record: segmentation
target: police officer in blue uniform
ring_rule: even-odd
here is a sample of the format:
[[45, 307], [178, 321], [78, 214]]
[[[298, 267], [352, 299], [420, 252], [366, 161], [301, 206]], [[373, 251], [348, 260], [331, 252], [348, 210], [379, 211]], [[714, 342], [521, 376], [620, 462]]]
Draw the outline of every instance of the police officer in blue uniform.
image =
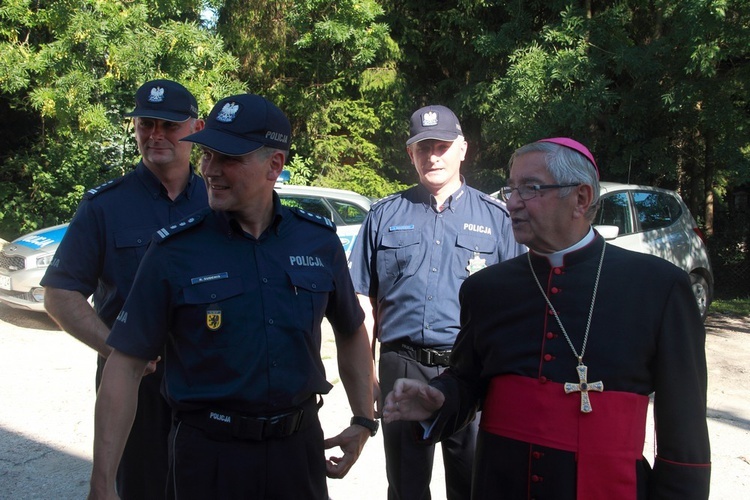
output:
[[[112, 473], [131, 422], [139, 378], [148, 361], [165, 351], [165, 394], [174, 413], [170, 450], [170, 496], [181, 499], [232, 498], [327, 499], [326, 477], [343, 477], [357, 459], [367, 439], [378, 430], [373, 415], [373, 366], [362, 312], [351, 284], [344, 252], [330, 220], [281, 205], [273, 184], [282, 170], [290, 145], [290, 124], [283, 112], [263, 97], [243, 93], [220, 100], [209, 115], [205, 129], [184, 139], [202, 145], [201, 173], [207, 185], [210, 208], [160, 230], [142, 261], [131, 292], [107, 341], [114, 349], [108, 360], [96, 404], [96, 433], [90, 498], [106, 498], [113, 492]], [[339, 435], [325, 441], [317, 414], [319, 395], [330, 391], [320, 354], [322, 318], [330, 320], [336, 339], [340, 374], [354, 414], [350, 425]], [[341, 447], [344, 456], [325, 458], [325, 448]]]
[[[134, 276], [153, 234], [161, 227], [177, 221], [207, 206], [206, 188], [190, 164], [191, 144], [179, 142], [187, 135], [201, 130], [203, 126], [194, 96], [182, 85], [168, 80], [152, 80], [137, 89], [135, 110], [125, 115], [133, 119], [135, 138], [142, 158], [133, 171], [87, 191], [41, 283], [45, 288], [45, 306], [48, 313], [69, 333], [99, 353], [96, 381], [98, 387], [102, 368], [112, 349], [104, 343], [131, 287]], [[162, 366], [156, 364], [156, 373], [143, 379], [139, 393], [138, 412], [118, 471], [117, 488], [121, 498], [143, 500], [164, 498], [168, 463], [167, 440], [171, 422], [170, 410], [160, 392]], [[87, 298], [93, 294], [95, 307], [91, 307]]]
[[[389, 394], [397, 378], [406, 377], [426, 381], [444, 371], [459, 329], [459, 312], [458, 291], [465, 278], [489, 265], [516, 256], [524, 250], [514, 239], [508, 214], [503, 203], [466, 185], [459, 171], [467, 149], [459, 121], [451, 110], [444, 106], [434, 105], [421, 108], [412, 115], [407, 151], [421, 181], [418, 185], [374, 203], [362, 227], [349, 260], [355, 290], [366, 298], [363, 307], [373, 307], [373, 337], [380, 341], [379, 377], [381, 394]], [[429, 499], [434, 447], [416, 442], [411, 426], [402, 422], [393, 422], [383, 427], [389, 500], [414, 500]], [[477, 427], [473, 424], [442, 443], [447, 495], [451, 500], [464, 500], [470, 498], [472, 463]]]

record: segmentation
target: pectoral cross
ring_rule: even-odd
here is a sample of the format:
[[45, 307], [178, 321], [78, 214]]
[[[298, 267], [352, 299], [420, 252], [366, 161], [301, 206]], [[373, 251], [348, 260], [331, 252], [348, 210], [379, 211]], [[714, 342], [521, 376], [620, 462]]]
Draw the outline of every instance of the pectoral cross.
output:
[[576, 368], [579, 378], [579, 383], [564, 383], [564, 389], [566, 394], [569, 394], [573, 392], [581, 392], [581, 400], [580, 411], [584, 413], [590, 413], [592, 410], [588, 392], [593, 391], [601, 392], [604, 390], [602, 381], [587, 383], [587, 367], [580, 362]]

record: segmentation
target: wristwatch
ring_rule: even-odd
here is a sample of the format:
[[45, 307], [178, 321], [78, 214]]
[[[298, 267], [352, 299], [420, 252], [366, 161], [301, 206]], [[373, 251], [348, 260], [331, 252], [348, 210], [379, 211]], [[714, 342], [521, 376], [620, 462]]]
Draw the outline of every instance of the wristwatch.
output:
[[359, 416], [353, 416], [350, 421], [350, 425], [358, 425], [367, 428], [370, 432], [370, 436], [375, 436], [379, 428], [379, 424], [378, 421]]

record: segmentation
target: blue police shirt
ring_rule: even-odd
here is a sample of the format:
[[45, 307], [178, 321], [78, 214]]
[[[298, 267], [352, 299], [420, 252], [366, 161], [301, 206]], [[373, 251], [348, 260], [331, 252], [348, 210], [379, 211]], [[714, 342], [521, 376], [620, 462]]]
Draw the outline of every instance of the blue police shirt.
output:
[[525, 252], [525, 247], [516, 243], [512, 231], [509, 215], [503, 203], [462, 183], [461, 187], [446, 200], [442, 210], [438, 210], [434, 197], [420, 184], [374, 203], [361, 228], [349, 260], [351, 274], [356, 292], [373, 298], [376, 334], [381, 342], [406, 341], [421, 346], [443, 349], [452, 347], [460, 328], [458, 291], [465, 278], [483, 268]]
[[257, 239], [243, 231], [229, 213], [206, 210], [172, 227], [159, 232], [143, 260], [130, 295], [108, 339], [109, 345], [122, 352], [142, 359], [154, 359], [166, 344], [165, 367], [165, 394], [174, 410], [218, 409], [260, 413], [298, 405], [314, 394], [328, 393], [332, 386], [327, 382], [321, 356], [321, 320], [326, 316], [334, 329], [342, 335], [352, 334], [363, 323], [364, 315], [352, 286], [343, 249], [332, 222], [317, 216], [281, 206], [278, 196], [274, 193], [275, 216], [273, 224]]
[[171, 200], [162, 184], [141, 161], [132, 172], [87, 191], [72, 220], [51, 264], [41, 281], [41, 285], [81, 292], [86, 298], [94, 293], [94, 304], [98, 315], [106, 325], [111, 327], [129, 292], [139, 264], [154, 233], [160, 228], [184, 218], [208, 205], [205, 183], [192, 170], [186, 188], [175, 200]]

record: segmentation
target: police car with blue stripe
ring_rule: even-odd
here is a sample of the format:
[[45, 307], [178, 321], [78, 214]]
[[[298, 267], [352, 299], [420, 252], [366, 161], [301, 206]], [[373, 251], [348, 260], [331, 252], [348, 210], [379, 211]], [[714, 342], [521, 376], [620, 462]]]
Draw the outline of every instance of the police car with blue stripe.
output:
[[[44, 289], [39, 284], [69, 224], [62, 224], [33, 232], [4, 245], [0, 257], [0, 302], [15, 308], [44, 312]], [[285, 171], [282, 182], [277, 183], [276, 190], [280, 197], [281, 203], [287, 206], [300, 208], [308, 212], [328, 218], [336, 224], [337, 234], [348, 257], [360, 227], [369, 210], [371, 199], [351, 191], [337, 189], [285, 184], [289, 174]]]
[[68, 227], [67, 223], [39, 230], [20, 237], [4, 245], [0, 254], [0, 302], [15, 308], [44, 312], [44, 289], [39, 285], [40, 281], [53, 258], [54, 254]]

